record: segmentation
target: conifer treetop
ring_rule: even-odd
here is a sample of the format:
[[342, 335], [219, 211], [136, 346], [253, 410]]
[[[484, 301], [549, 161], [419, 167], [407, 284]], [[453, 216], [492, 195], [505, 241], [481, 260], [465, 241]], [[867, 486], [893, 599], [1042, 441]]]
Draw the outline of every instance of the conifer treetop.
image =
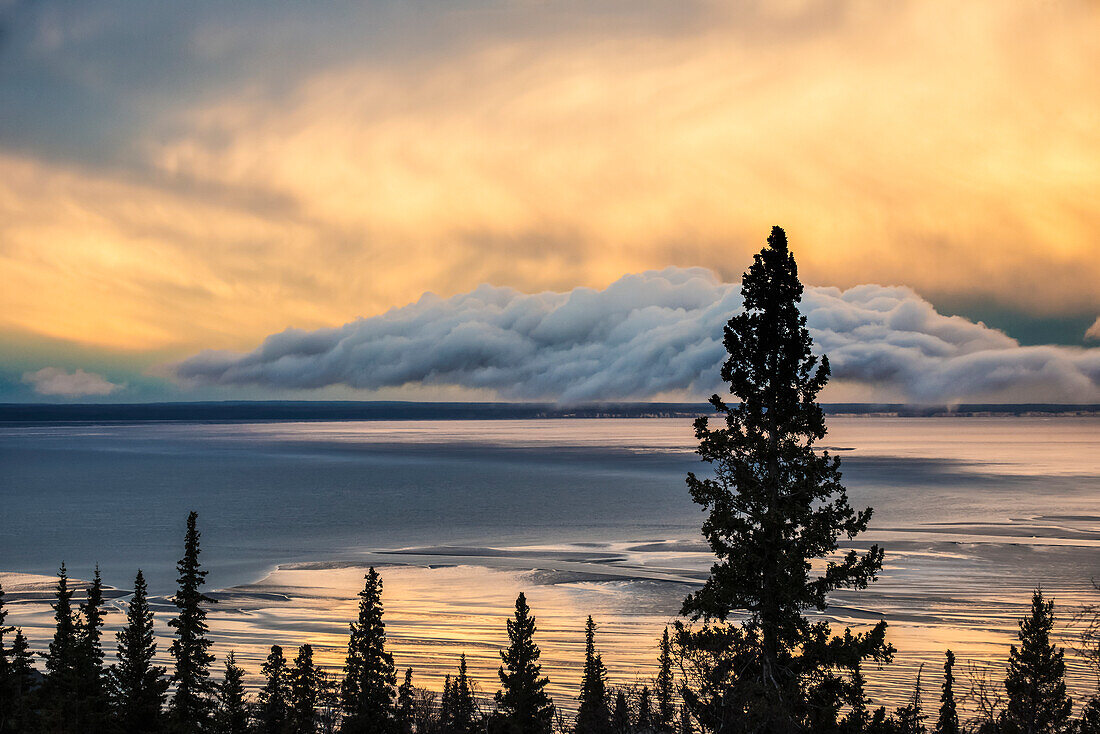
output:
[[1053, 601], [1044, 599], [1042, 588], [1036, 588], [1028, 615], [1019, 621], [1019, 646], [1013, 645], [1010, 649], [1009, 664], [1005, 679], [1005, 690], [1008, 700], [1001, 722], [1003, 731], [1011, 733], [1020, 732], [1060, 731], [1067, 723], [1074, 704], [1066, 692], [1064, 650], [1055, 646], [1050, 638], [1054, 626]]
[[585, 628], [585, 656], [578, 711], [576, 719], [575, 734], [604, 734], [610, 730], [610, 710], [607, 698], [607, 671], [600, 655], [595, 648], [595, 639], [596, 625], [593, 618], [588, 616]]
[[215, 686], [210, 677], [209, 668], [215, 657], [207, 651], [213, 642], [205, 636], [208, 630], [206, 606], [216, 601], [200, 591], [208, 572], [200, 566], [200, 534], [197, 529], [197, 512], [191, 511], [186, 524], [184, 555], [177, 564], [177, 591], [173, 599], [178, 611], [178, 615], [167, 622], [175, 631], [175, 637], [169, 650], [176, 662], [171, 679], [176, 688], [171, 707], [175, 721], [186, 727], [200, 728], [206, 725], [212, 706], [211, 696]]
[[[885, 621], [866, 633], [832, 636], [827, 622], [807, 619], [806, 612], [827, 610], [827, 594], [839, 588], [865, 589], [882, 567], [883, 552], [876, 544], [864, 553], [853, 550], [837, 555], [841, 536], [851, 539], [866, 530], [873, 511], [852, 509], [840, 476], [839, 459], [815, 447], [826, 434], [824, 414], [816, 399], [829, 380], [829, 360], [815, 355], [805, 318], [798, 309], [804, 291], [784, 230], [773, 226], [765, 247], [757, 253], [742, 279], [743, 310], [728, 319], [722, 338], [728, 356], [720, 371], [733, 401], [714, 394], [710, 400], [721, 423], [714, 428], [705, 416], [694, 422], [698, 456], [708, 465], [705, 477], [689, 473], [686, 481], [693, 500], [708, 512], [701, 529], [716, 558], [704, 587], [684, 599], [681, 614], [704, 625], [693, 629], [677, 621], [676, 645], [697, 664], [691, 690], [684, 691], [692, 716], [706, 730], [742, 726], [748, 731], [799, 731], [834, 726], [851, 683], [838, 677], [857, 668], [860, 660], [890, 661], [894, 649], [885, 642]], [[744, 624], [725, 624], [733, 612], [748, 613]]]
[[826, 610], [826, 595], [836, 588], [864, 588], [881, 568], [882, 551], [875, 545], [863, 556], [851, 551], [839, 561], [829, 561], [820, 577], [810, 578], [810, 560], [827, 556], [836, 551], [841, 534], [851, 539], [866, 529], [872, 510], [853, 511], [840, 480], [839, 459], [814, 450], [814, 443], [826, 435], [823, 412], [815, 400], [829, 377], [828, 359], [811, 354], [812, 342], [798, 307], [803, 290], [783, 229], [774, 226], [765, 248], [756, 255], [743, 280], [744, 311], [731, 317], [723, 332], [728, 356], [721, 373], [739, 403], [729, 404], [716, 394], [710, 401], [726, 425], [712, 429], [706, 417], [696, 420], [697, 453], [713, 468], [714, 478], [701, 478], [690, 472], [687, 484], [694, 500], [711, 511], [701, 530], [718, 558], [703, 589], [685, 599], [682, 613], [692, 618], [724, 620], [733, 610], [748, 610], [765, 635], [774, 638], [795, 634], [804, 609]]
[[955, 678], [954, 674], [955, 654], [949, 649], [945, 651], [944, 678], [942, 686], [940, 700], [941, 704], [933, 734], [960, 734], [960, 725], [954, 691]]
[[367, 734], [381, 734], [390, 730], [394, 721], [394, 703], [396, 675], [392, 656], [385, 649], [386, 636], [383, 618], [382, 583], [380, 576], [372, 566], [365, 576], [364, 588], [358, 595], [360, 599], [358, 618], [351, 624], [349, 642], [341, 691], [341, 700], [346, 716], [344, 729], [348, 732], [363, 732]]
[[541, 734], [549, 730], [554, 711], [552, 702], [545, 690], [549, 680], [541, 675], [540, 650], [533, 640], [536, 630], [535, 619], [530, 613], [525, 594], [521, 592], [517, 598], [513, 618], [508, 620], [506, 626], [510, 644], [508, 648], [500, 652], [503, 664], [497, 672], [502, 685], [495, 697], [500, 713], [504, 714], [512, 734]]
[[169, 681], [165, 676], [165, 668], [153, 665], [157, 647], [154, 636], [153, 615], [147, 601], [147, 586], [141, 569], [135, 575], [134, 592], [127, 609], [126, 626], [116, 634], [117, 643], [116, 662], [108, 669], [109, 692], [116, 715], [122, 728], [132, 731], [156, 730]]

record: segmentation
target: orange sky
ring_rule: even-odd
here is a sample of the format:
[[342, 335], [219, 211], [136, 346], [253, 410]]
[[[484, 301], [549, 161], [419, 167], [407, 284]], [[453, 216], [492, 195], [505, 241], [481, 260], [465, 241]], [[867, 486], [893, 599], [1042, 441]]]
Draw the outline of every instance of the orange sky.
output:
[[8, 54], [17, 61], [0, 75], [0, 104], [19, 112], [0, 131], [0, 330], [104, 348], [184, 354], [203, 348], [249, 348], [272, 331], [339, 324], [416, 300], [425, 290], [448, 296], [487, 282], [531, 291], [605, 286], [625, 273], [672, 265], [709, 267], [728, 279], [737, 278], [773, 223], [787, 227], [806, 281], [820, 285], [905, 284], [928, 298], [992, 303], [1041, 316], [1100, 313], [1100, 5], [1094, 2], [792, 2], [685, 4], [679, 16], [655, 3], [457, 3], [444, 11], [433, 4], [278, 7], [271, 13], [220, 12], [214, 3], [175, 27], [167, 6], [136, 20], [119, 5], [61, 13], [44, 8], [10, 11]]

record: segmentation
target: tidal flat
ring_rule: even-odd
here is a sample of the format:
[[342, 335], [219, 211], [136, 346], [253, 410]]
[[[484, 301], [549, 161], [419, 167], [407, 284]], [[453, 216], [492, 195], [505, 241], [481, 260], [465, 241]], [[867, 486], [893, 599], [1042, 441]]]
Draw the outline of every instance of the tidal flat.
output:
[[[437, 689], [464, 651], [483, 695], [492, 694], [507, 615], [518, 591], [526, 591], [538, 623], [544, 666], [560, 704], [572, 709], [582, 661], [584, 617], [591, 614], [600, 626], [597, 638], [614, 683], [639, 681], [655, 673], [657, 635], [677, 615], [682, 598], [704, 579], [712, 559], [697, 530], [703, 516], [683, 486], [686, 471], [706, 472], [695, 456], [690, 421], [677, 419], [199, 423], [146, 423], [0, 428], [0, 486], [6, 511], [0, 534], [0, 573], [14, 625], [22, 626], [37, 650], [50, 640], [52, 574], [63, 560], [75, 578], [88, 579], [97, 561], [112, 592], [107, 627], [118, 628], [135, 569], [149, 577], [164, 656], [171, 595], [186, 511], [197, 509], [209, 586], [218, 602], [209, 615], [217, 657], [234, 650], [255, 683], [268, 646], [313, 643], [326, 667], [339, 668], [364, 569], [373, 564], [382, 572], [388, 637], [398, 668], [413, 667], [418, 684]], [[884, 617], [899, 655], [892, 666], [867, 672], [873, 696], [896, 704], [908, 696], [922, 663], [926, 690], [938, 685], [943, 649], [952, 647], [961, 665], [997, 677], [1035, 585], [1055, 600], [1062, 645], [1074, 647], [1074, 612], [1100, 599], [1091, 582], [1100, 570], [1100, 417], [970, 418], [832, 417], [823, 447], [840, 455], [851, 503], [876, 508], [870, 531], [848, 547], [885, 546], [887, 562], [879, 580], [866, 591], [836, 593], [826, 617], [840, 625], [866, 626]], [[1081, 694], [1096, 685], [1078, 657], [1070, 655], [1070, 687]]]

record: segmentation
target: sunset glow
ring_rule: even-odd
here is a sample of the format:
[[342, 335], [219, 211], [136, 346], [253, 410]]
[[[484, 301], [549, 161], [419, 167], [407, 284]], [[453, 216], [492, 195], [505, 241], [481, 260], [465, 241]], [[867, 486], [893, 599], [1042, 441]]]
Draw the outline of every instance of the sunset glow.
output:
[[[245, 350], [286, 327], [330, 327], [415, 302], [426, 290], [446, 297], [486, 283], [532, 292], [606, 286], [628, 272], [702, 265], [731, 280], [742, 271], [770, 224], [788, 228], [806, 281], [819, 286], [904, 285], [946, 309], [1082, 322], [1078, 342], [1100, 309], [1095, 283], [1100, 282], [1100, 146], [1100, 8], [1082, 3], [849, 3], [841, 8], [814, 2], [680, 5], [680, 12], [647, 3], [588, 5], [464, 4], [430, 12], [424, 5], [358, 5], [343, 16], [317, 5], [244, 6], [225, 15], [209, 4], [186, 16], [166, 4], [156, 11], [161, 21], [180, 15], [180, 30], [157, 42], [164, 29], [103, 7], [10, 6], [6, 11], [0, 101], [14, 115], [0, 126], [0, 329], [10, 343], [38, 337], [96, 349], [156, 355], [163, 363], [208, 348]], [[51, 103], [83, 100], [58, 119]]]

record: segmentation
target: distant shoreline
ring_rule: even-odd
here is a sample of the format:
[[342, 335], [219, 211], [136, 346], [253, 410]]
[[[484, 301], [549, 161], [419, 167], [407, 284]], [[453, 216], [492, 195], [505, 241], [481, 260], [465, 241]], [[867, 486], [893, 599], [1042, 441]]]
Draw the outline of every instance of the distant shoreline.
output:
[[[114, 404], [0, 403], [0, 424], [191, 422], [326, 421], [591, 419], [598, 418], [691, 418], [714, 413], [707, 403], [644, 403], [632, 402], [574, 405], [559, 405], [551, 403], [488, 403], [371, 401], [229, 401]], [[837, 403], [822, 405], [826, 414], [832, 416], [903, 417], [1055, 417], [1100, 415], [1100, 404], [990, 404], [924, 405], [853, 403]]]

